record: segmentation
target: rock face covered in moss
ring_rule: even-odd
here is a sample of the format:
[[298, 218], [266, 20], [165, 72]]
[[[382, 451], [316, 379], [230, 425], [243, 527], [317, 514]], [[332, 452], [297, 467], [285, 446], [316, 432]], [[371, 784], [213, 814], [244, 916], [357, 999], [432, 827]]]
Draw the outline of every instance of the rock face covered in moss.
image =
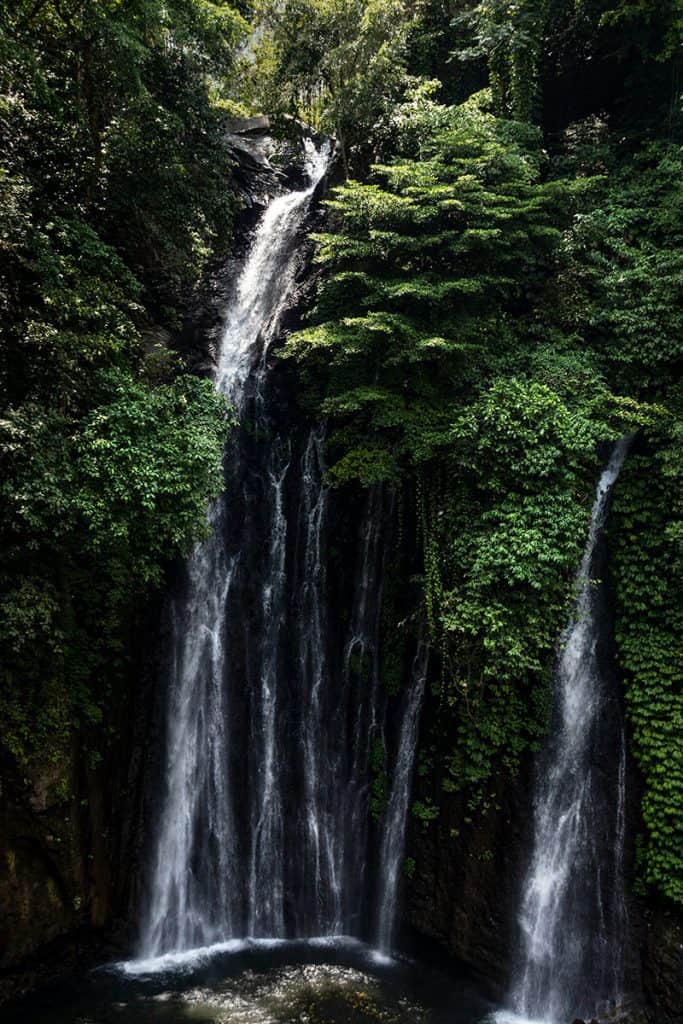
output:
[[525, 812], [528, 808], [529, 772], [495, 795], [499, 810], [492, 810], [485, 814], [468, 812], [465, 799], [454, 795], [444, 801], [438, 822], [427, 827], [414, 820], [409, 841], [409, 851], [415, 862], [415, 870], [406, 885], [406, 919], [411, 928], [434, 941], [456, 959], [469, 967], [484, 981], [494, 997], [503, 998], [509, 978], [509, 953], [514, 941], [515, 910], [519, 894]]

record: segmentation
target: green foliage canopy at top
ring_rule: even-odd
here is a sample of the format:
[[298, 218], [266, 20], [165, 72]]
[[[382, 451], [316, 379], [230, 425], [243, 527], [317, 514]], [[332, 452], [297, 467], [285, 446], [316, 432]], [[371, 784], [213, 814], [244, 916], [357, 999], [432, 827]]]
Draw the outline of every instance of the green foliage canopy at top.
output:
[[[418, 465], [453, 445], [460, 417], [475, 396], [515, 374], [522, 382], [535, 377], [543, 385], [552, 368], [557, 369], [555, 387], [566, 400], [577, 377], [587, 379], [582, 402], [589, 412], [619, 405], [580, 354], [557, 353], [554, 366], [552, 345], [539, 341], [538, 309], [557, 272], [564, 229], [569, 226], [575, 201], [591, 183], [541, 179], [542, 155], [535, 130], [495, 118], [476, 97], [459, 108], [440, 107], [421, 90], [394, 117], [405, 148], [393, 163], [376, 168], [376, 180], [370, 183], [350, 182], [337, 190], [329, 206], [338, 231], [318, 236], [317, 262], [331, 271], [321, 290], [313, 324], [290, 340], [289, 353], [300, 357], [315, 383], [325, 381], [320, 407], [343, 423], [344, 455], [331, 469], [338, 481], [358, 475], [364, 484], [398, 476], [404, 466]], [[382, 441], [375, 473], [370, 460], [362, 477], [350, 467], [362, 465], [368, 436]], [[589, 430], [580, 440], [581, 447], [590, 446], [596, 435]], [[571, 436], [581, 422], [579, 414], [566, 433]], [[522, 444], [534, 442], [532, 423]], [[491, 454], [495, 455], [497, 439], [490, 438]]]
[[255, 22], [259, 29], [259, 39], [244, 70], [243, 93], [252, 89], [251, 104], [273, 113], [284, 113], [301, 117], [321, 130], [335, 134], [340, 144], [345, 168], [362, 166], [373, 149], [382, 124], [401, 95], [407, 79], [408, 38], [421, 12], [422, 3], [408, 3], [403, 0], [261, 0], [256, 5]]
[[131, 2], [80, 0], [3, 2], [0, 35], [0, 140], [5, 174], [14, 182], [15, 198], [22, 194], [32, 220], [40, 222], [54, 208], [85, 218], [114, 243], [144, 287], [147, 301], [172, 307], [186, 288], [197, 280], [212, 244], [229, 230], [232, 211], [228, 155], [221, 136], [221, 117], [210, 101], [210, 78], [228, 75], [248, 25], [232, 4], [202, 0], [135, 0]]

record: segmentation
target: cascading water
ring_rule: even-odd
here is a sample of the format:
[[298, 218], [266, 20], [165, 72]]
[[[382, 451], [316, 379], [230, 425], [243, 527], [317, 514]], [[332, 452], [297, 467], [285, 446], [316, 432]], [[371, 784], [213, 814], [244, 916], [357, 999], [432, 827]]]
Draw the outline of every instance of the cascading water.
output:
[[[386, 704], [379, 681], [379, 638], [386, 519], [391, 515], [390, 501], [381, 487], [370, 489], [361, 526], [346, 637], [331, 628], [327, 585], [329, 496], [324, 480], [325, 427], [313, 427], [304, 435], [284, 422], [266, 358], [296, 286], [298, 242], [314, 191], [326, 168], [329, 155], [308, 148], [309, 188], [274, 199], [263, 215], [233, 294], [218, 360], [217, 385], [238, 410], [240, 425], [225, 454], [226, 492], [209, 511], [212, 536], [196, 550], [187, 567], [185, 586], [172, 605], [173, 658], [167, 695], [164, 789], [150, 865], [150, 895], [141, 928], [140, 962], [147, 968], [152, 960], [237, 940], [359, 936], [372, 929], [373, 903], [370, 894], [373, 828], [369, 811], [372, 748], [384, 735]], [[422, 680], [406, 703], [380, 873], [383, 942], [390, 940], [411, 778]]]
[[418, 648], [413, 665], [411, 684], [406, 696], [394, 773], [385, 819], [380, 858], [380, 894], [377, 934], [377, 946], [384, 952], [391, 952], [396, 915], [399, 881], [404, 852], [406, 825], [419, 729], [419, 722], [426, 681], [428, 662], [428, 648], [422, 643]]
[[[302, 849], [291, 879], [294, 893], [311, 893], [313, 898], [301, 899], [297, 920], [297, 935], [358, 935], [362, 932], [365, 891], [366, 858], [369, 836], [369, 751], [378, 731], [378, 677], [379, 613], [381, 605], [382, 533], [382, 501], [380, 492], [371, 490], [361, 530], [361, 539], [349, 629], [340, 665], [331, 666], [327, 648], [326, 527], [329, 494], [321, 483], [324, 472], [323, 435], [321, 430], [311, 432], [302, 460], [300, 515], [303, 548], [302, 577], [297, 608], [299, 685], [302, 699], [292, 733], [301, 757], [301, 797], [293, 839]], [[359, 653], [356, 662], [349, 651]]]
[[344, 730], [344, 741], [338, 752], [338, 769], [346, 780], [341, 793], [341, 810], [345, 826], [340, 834], [341, 855], [344, 865], [344, 879], [351, 913], [346, 915], [345, 926], [346, 931], [358, 930], [361, 919], [368, 865], [366, 859], [358, 860], [357, 851], [367, 842], [370, 763], [373, 745], [382, 739], [386, 709], [380, 695], [380, 672], [379, 649], [384, 567], [383, 522], [386, 509], [386, 498], [382, 487], [378, 485], [370, 490], [362, 523], [360, 554], [352, 603], [353, 610], [343, 653], [341, 683], [336, 715]]
[[281, 713], [278, 682], [278, 652], [285, 594], [285, 572], [287, 521], [284, 512], [283, 490], [290, 463], [288, 452], [282, 453], [274, 446], [267, 470], [271, 515], [268, 525], [268, 554], [262, 589], [262, 633], [260, 682], [256, 700], [252, 702], [252, 738], [260, 757], [252, 760], [251, 786], [252, 802], [251, 829], [252, 842], [248, 889], [248, 934], [252, 936], [281, 936], [284, 932], [284, 882], [282, 780], [278, 762], [280, 752], [278, 720]]
[[[620, 713], [607, 691], [598, 656], [597, 585], [592, 576], [597, 545], [606, 519], [610, 493], [627, 453], [629, 438], [617, 443], [599, 481], [591, 516], [588, 540], [577, 577], [578, 593], [573, 617], [565, 633], [556, 670], [555, 707], [551, 738], [537, 765], [532, 857], [524, 885], [519, 919], [522, 940], [520, 961], [511, 999], [515, 1013], [524, 1018], [559, 1024], [609, 1011], [620, 999], [623, 984], [621, 951], [626, 924], [622, 873], [625, 795], [625, 748]], [[596, 757], [608, 729], [619, 749], [614, 779], [597, 770]], [[611, 861], [605, 859], [605, 850], [612, 850]]]
[[300, 743], [303, 766], [303, 794], [299, 832], [303, 849], [303, 883], [309, 878], [318, 896], [312, 910], [312, 920], [301, 921], [300, 928], [318, 933], [341, 934], [344, 929], [343, 859], [339, 847], [337, 784], [333, 755], [326, 725], [328, 668], [326, 605], [326, 552], [325, 548], [328, 502], [328, 490], [321, 484], [325, 467], [323, 451], [324, 429], [310, 432], [302, 461], [300, 522], [303, 528], [303, 558], [301, 595], [299, 608], [298, 669], [304, 700], [300, 725]]
[[[235, 788], [231, 773], [229, 686], [230, 656], [226, 648], [227, 625], [239, 556], [226, 541], [227, 502], [224, 496], [210, 509], [211, 538], [196, 549], [188, 567], [186, 588], [172, 609], [174, 652], [167, 713], [166, 787], [153, 859], [150, 901], [142, 927], [140, 951], [144, 957], [206, 945], [235, 934], [245, 926], [241, 897], [243, 882], [236, 841]], [[265, 373], [265, 353], [275, 335], [293, 284], [295, 239], [329, 162], [329, 150], [306, 145], [309, 188], [274, 199], [265, 212], [237, 286], [222, 338], [217, 374], [217, 386], [245, 417], [245, 384], [260, 356], [259, 373]], [[264, 629], [262, 693], [253, 715], [254, 740], [260, 743], [264, 758], [253, 784], [258, 796], [254, 804], [253, 841], [250, 856], [248, 926], [251, 931], [282, 931], [282, 868], [277, 859], [281, 813], [275, 765], [275, 721], [278, 711], [274, 693], [278, 634], [283, 596], [285, 522], [282, 511], [282, 489], [289, 461], [274, 449], [267, 474], [272, 493], [269, 562], [263, 585]]]

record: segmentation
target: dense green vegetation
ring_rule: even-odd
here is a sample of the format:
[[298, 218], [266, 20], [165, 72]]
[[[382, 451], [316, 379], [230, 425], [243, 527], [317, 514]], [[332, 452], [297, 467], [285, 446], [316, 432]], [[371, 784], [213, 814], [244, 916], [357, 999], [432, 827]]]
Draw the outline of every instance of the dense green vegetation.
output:
[[173, 327], [213, 248], [229, 239], [234, 202], [230, 188], [230, 165], [208, 76], [227, 76], [246, 26], [235, 6], [191, 0], [118, 2], [13, 0], [0, 4], [0, 225], [2, 345], [0, 356], [0, 532], [2, 603], [0, 618], [0, 716], [3, 746], [18, 759], [60, 757], [75, 727], [100, 720], [109, 688], [120, 684], [129, 647], [128, 632], [143, 597], [162, 580], [162, 567], [203, 528], [206, 498], [217, 489], [226, 413], [209, 383], [186, 376], [174, 356], [155, 342], [160, 327]]
[[408, 4], [401, 0], [262, 0], [256, 6], [255, 17], [260, 33], [251, 64], [245, 69], [242, 83], [246, 99], [273, 114], [295, 114], [320, 130], [336, 135], [345, 171], [367, 165], [368, 158], [376, 144], [376, 134], [380, 123], [388, 118], [408, 79], [408, 44], [411, 30], [418, 24], [422, 3]]
[[[680, 399], [676, 390], [681, 350], [681, 159], [675, 51], [675, 9], [663, 7], [658, 15], [628, 7], [486, 3], [452, 18], [452, 56], [464, 66], [479, 62], [481, 82], [491, 88], [451, 105], [440, 97], [462, 99], [462, 82], [449, 73], [445, 83], [408, 75], [412, 57], [438, 71], [444, 33], [428, 33], [436, 5], [426, 4], [402, 36], [403, 98], [378, 115], [372, 144], [354, 148], [356, 178], [337, 190], [330, 204], [330, 232], [318, 237], [317, 261], [326, 270], [310, 325], [290, 340], [289, 352], [301, 362], [309, 400], [332, 422], [330, 478], [337, 484], [388, 482], [412, 500], [422, 561], [421, 601], [433, 641], [442, 654], [437, 744], [442, 790], [465, 790], [473, 807], [480, 805], [492, 774], [514, 770], [547, 724], [547, 683], [555, 642], [566, 617], [604, 442], [635, 430], [647, 437], [616, 498], [615, 521], [633, 524], [619, 537], [614, 576], [619, 600], [618, 636], [635, 754], [645, 775], [643, 876], [674, 899], [681, 900], [680, 809], [683, 799], [680, 666], [676, 653], [677, 511], [672, 501], [680, 459]], [[560, 23], [582, 56], [617, 63], [626, 80], [612, 95], [576, 97], [576, 118], [551, 106], [557, 76], [567, 73], [569, 41], [553, 42]], [[655, 99], [662, 119], [643, 115], [638, 90]], [[363, 156], [372, 149], [376, 162], [368, 169]]]
[[[20, 761], [60, 754], [75, 729], [101, 720], [109, 691], [121, 684], [135, 617], [171, 560], [201, 534], [206, 498], [217, 489], [226, 413], [208, 383], [188, 377], [175, 355], [153, 340], [178, 324], [188, 293], [230, 237], [235, 207], [223, 130], [224, 111], [272, 113], [284, 131], [296, 116], [337, 137], [343, 181], [329, 203], [328, 229], [316, 238], [322, 284], [308, 322], [289, 342], [308, 409], [330, 420], [330, 481], [347, 489], [382, 483], [397, 489], [419, 563], [418, 586], [394, 587], [416, 599], [396, 619], [425, 623], [441, 662], [435, 689], [438, 785], [480, 806], [492, 774], [514, 771], [545, 728], [554, 644], [566, 617], [604, 443], [636, 430], [634, 452], [616, 492], [611, 537], [619, 655], [623, 666], [632, 748], [644, 775], [642, 879], [675, 901], [683, 901], [680, 820], [683, 792], [680, 602], [681, 363], [683, 250], [679, 0], [651, 4], [617, 0], [418, 0], [258, 0], [253, 4], [204, 0], [6, 0], [0, 4], [0, 309], [2, 321], [0, 444], [1, 718], [4, 748]], [[388, 785], [379, 749], [373, 802], [380, 807]], [[427, 822], [439, 811], [423, 801], [415, 810]]]
[[635, 455], [626, 467], [613, 522], [612, 535], [618, 596], [617, 640], [627, 685], [626, 698], [633, 735], [633, 748], [648, 781], [642, 808], [649, 841], [641, 843], [640, 853], [643, 879], [659, 888], [674, 901], [683, 903], [683, 825], [680, 812], [683, 801], [683, 709], [681, 697], [681, 643], [683, 610], [681, 540], [681, 422], [679, 418], [672, 437], [664, 430], [648, 438], [652, 451]]

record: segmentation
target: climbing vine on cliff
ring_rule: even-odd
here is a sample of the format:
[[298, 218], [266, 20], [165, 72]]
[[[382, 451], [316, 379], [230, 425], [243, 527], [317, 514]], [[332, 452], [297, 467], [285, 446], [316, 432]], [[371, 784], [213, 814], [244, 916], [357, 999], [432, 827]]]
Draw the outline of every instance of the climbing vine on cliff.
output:
[[645, 834], [640, 849], [642, 879], [679, 903], [683, 901], [683, 825], [680, 818], [683, 801], [683, 648], [680, 641], [683, 632], [683, 506], [681, 502], [683, 428], [680, 420], [670, 420], [648, 438], [648, 449], [634, 456], [626, 467], [615, 498], [611, 536], [618, 604], [617, 642], [624, 673], [628, 719], [634, 752], [646, 782], [642, 807]]

